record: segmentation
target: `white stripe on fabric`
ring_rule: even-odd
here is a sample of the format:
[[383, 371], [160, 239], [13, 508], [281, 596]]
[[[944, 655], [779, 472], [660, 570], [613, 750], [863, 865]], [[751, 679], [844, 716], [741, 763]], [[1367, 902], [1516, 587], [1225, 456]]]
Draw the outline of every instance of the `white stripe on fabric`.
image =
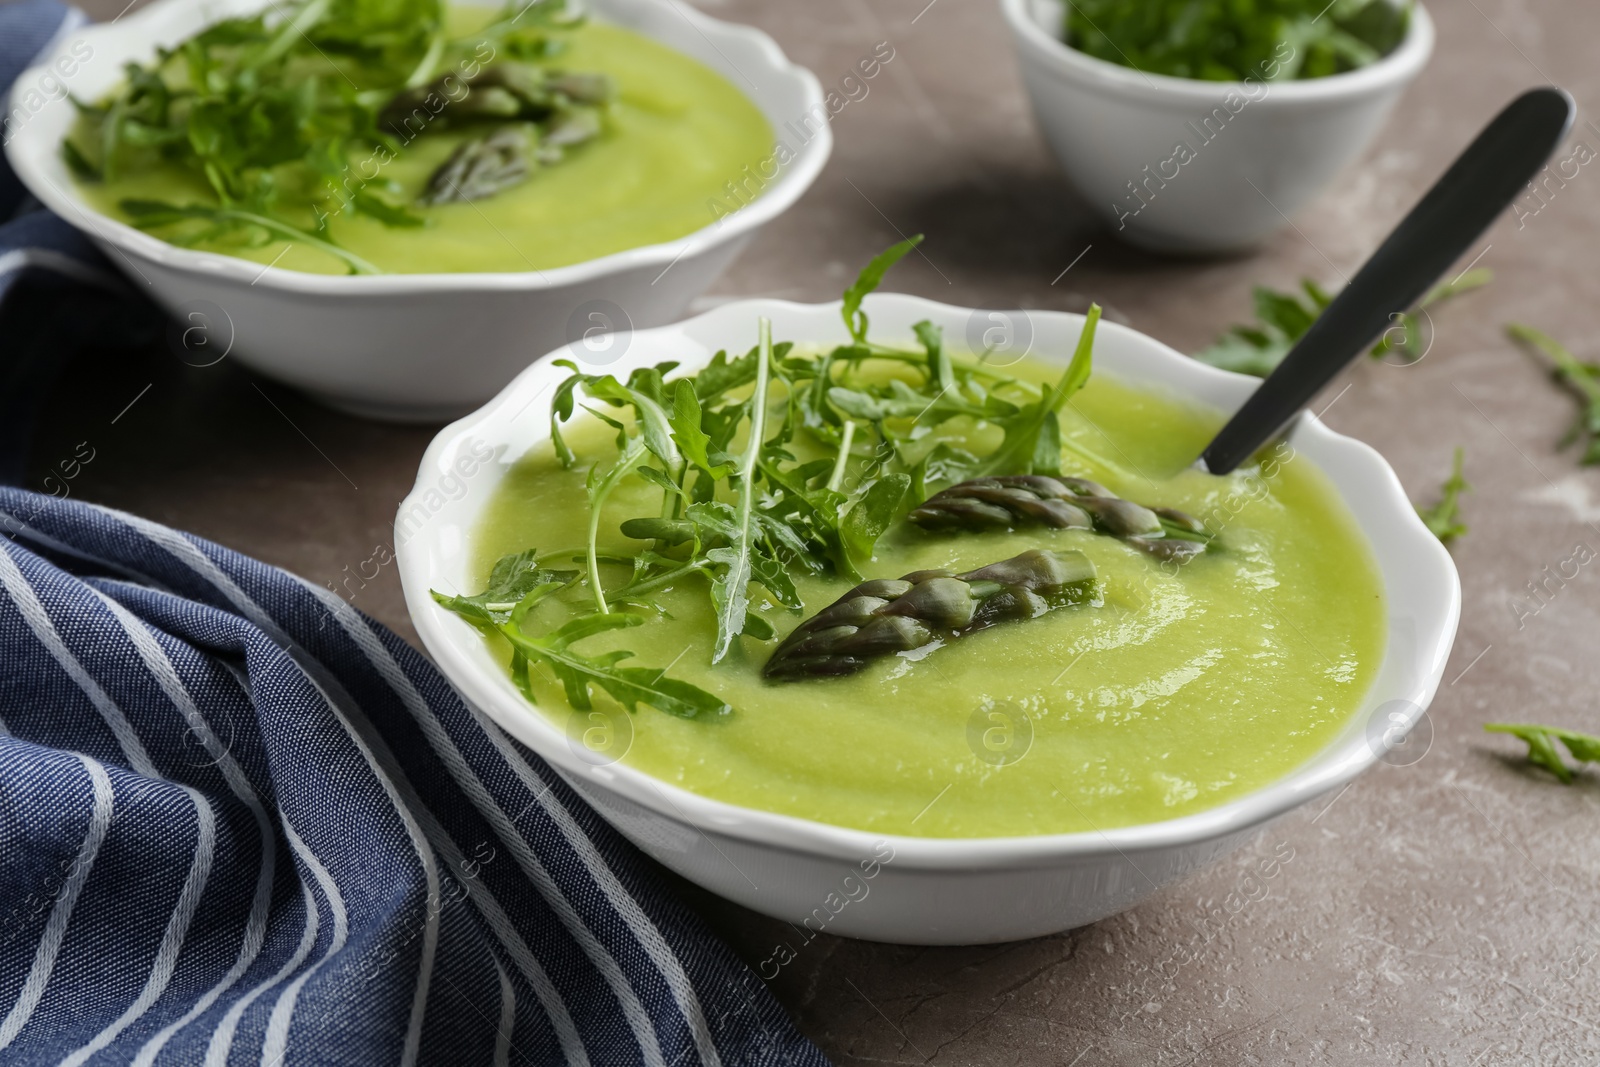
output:
[[52, 538], [6, 511], [0, 509], [0, 525], [11, 537], [27, 540], [55, 554], [62, 555], [99, 565], [153, 588], [166, 591], [166, 587], [158, 583], [151, 577], [117, 562], [99, 557]]
[[[368, 764], [403, 823], [423, 868], [427, 886], [425, 923], [418, 978], [413, 997], [410, 1019], [401, 1059], [401, 1067], [412, 1067], [418, 1054], [424, 1010], [430, 988], [439, 932], [440, 902], [440, 878], [435, 858], [417, 818], [402, 798], [395, 782], [382, 766], [368, 741], [301, 662], [289, 654], [288, 660], [301, 669], [302, 675], [316, 690]], [[286, 1047], [289, 1016], [293, 1003], [292, 997], [282, 1017], [279, 1036]], [[273, 1021], [278, 1022], [282, 998], [274, 1009]], [[263, 1065], [277, 1062], [263, 1053]], [[269, 1045], [276, 1032], [269, 1024]]]
[[[396, 793], [396, 782], [405, 782], [390, 754], [395, 782], [385, 775], [374, 760], [373, 747], [383, 745], [374, 732], [372, 745], [359, 736], [350, 718], [340, 710], [316, 675], [326, 671], [312, 659], [308, 663], [292, 655], [291, 659], [318, 691], [373, 768], [410, 833], [429, 880], [429, 920], [424, 932], [423, 960], [402, 1067], [412, 1067], [420, 1040], [421, 1022], [438, 934], [438, 873], [425, 841], [419, 841], [415, 818]], [[115, 516], [206, 578], [250, 620], [290, 651], [297, 648], [277, 624], [196, 546], [174, 531], [129, 514], [101, 507], [100, 512]], [[501, 937], [539, 996], [568, 1060], [579, 1067], [588, 1067], [588, 1057], [569, 1012], [532, 954], [491, 898], [489, 902], [501, 925], [496, 929], [495, 916], [478, 907], [498, 936], [503, 928], [515, 941], [515, 945]], [[459, 863], [464, 859], [421, 802], [416, 800], [417, 812], [438, 832], [435, 838], [450, 863]], [[337, 686], [337, 679], [328, 678], [330, 686]]]
[[462, 703], [542, 809], [556, 825], [565, 840], [583, 862], [610, 904], [614, 907], [659, 970], [690, 1029], [697, 1052], [706, 1067], [721, 1067], [720, 1055], [715, 1046], [699, 996], [674, 949], [628, 889], [622, 883], [589, 837], [535, 769], [525, 760], [502, 730], [468, 701]]
[[622, 968], [583, 920], [526, 841], [477, 776], [428, 705], [358, 613], [333, 592], [304, 583], [330, 609], [341, 626], [398, 696], [451, 776], [504, 843], [520, 867], [612, 989], [645, 1060], [652, 1067], [666, 1067], [653, 1023]]
[[[134, 515], [98, 506], [100, 512], [116, 518], [207, 580], [247, 618], [283, 648], [286, 654], [323, 698], [371, 768], [404, 824], [424, 869], [428, 889], [427, 896], [428, 919], [424, 929], [421, 963], [400, 1067], [412, 1067], [420, 1044], [423, 1014], [431, 982], [433, 964], [438, 942], [439, 876], [432, 852], [423, 834], [390, 779], [379, 766], [367, 741], [362, 738], [316, 676], [321, 673], [332, 686], [337, 684], [316, 661], [292, 655], [298, 647], [281, 627], [197, 546], [177, 532]], [[288, 1019], [285, 1015], [283, 1041], [287, 1040]]]
[[215, 846], [215, 814], [206, 798], [191, 787], [179, 785], [194, 803], [196, 818], [196, 845], [191, 865], [153, 961], [151, 971], [140, 994], [121, 1016], [85, 1045], [62, 1061], [60, 1067], [76, 1067], [107, 1046], [140, 1017], [158, 1000], [170, 981], [186, 935], [210, 874]]
[[301, 967], [313, 948], [319, 931], [319, 912], [315, 896], [308, 883], [302, 882], [302, 890], [307, 916], [301, 939], [294, 953], [273, 976], [251, 989], [232, 1004], [209, 1042], [204, 1063], [206, 1067], [225, 1067], [237, 1029], [238, 1024], [244, 1013], [258, 998], [282, 982]]
[[151, 778], [160, 778], [143, 745], [121, 711], [68, 648], [26, 579], [5, 547], [0, 542], [0, 580], [31, 630], [39, 641], [86, 695], [111, 731], [134, 771]]
[[[328, 901], [333, 917], [333, 929], [329, 948], [320, 959], [292, 982], [283, 992], [275, 1003], [270, 1016], [260, 1062], [263, 1067], [276, 1067], [286, 1053], [289, 1023], [299, 992], [317, 971], [344, 948], [348, 933], [347, 912], [338, 887], [331, 875], [286, 819], [283, 826], [286, 839], [298, 858], [309, 868]], [[209, 1050], [205, 1067], [226, 1063], [226, 1055], [214, 1062]]]
[[78, 754], [91, 782], [93, 803], [85, 836], [74, 858], [70, 876], [64, 883], [53, 907], [17, 1001], [0, 1024], [0, 1051], [10, 1044], [28, 1021], [42, 996], [52, 971], [76, 903], [111, 824], [114, 806], [114, 793], [109, 777], [99, 763], [89, 757]]
[[514, 988], [506, 972], [497, 959], [493, 961], [501, 990], [501, 1010], [492, 1062], [493, 1067], [508, 1067], [513, 1032], [515, 1025], [515, 1015], [516, 1001]]
[[247, 595], [200, 548], [176, 531], [131, 514], [104, 507], [96, 506], [99, 510], [124, 522], [210, 582], [248, 619], [281, 645], [292, 643], [280, 626]]
[[[479, 891], [466, 895], [534, 990], [556, 1034], [566, 1060], [577, 1067], [588, 1067], [589, 1060], [580, 1035], [562, 998], [534, 954], [491, 894], [480, 885]], [[366, 734], [361, 742], [375, 760], [380, 760], [395, 788], [405, 790], [404, 802], [396, 800], [397, 807], [415, 820], [422, 833], [450, 869], [465, 869], [466, 857], [431, 812], [416, 794], [390, 750], [352, 700], [349, 710], [342, 710], [308, 672], [305, 677], [320, 693], [354, 737], [359, 737], [358, 729]], [[436, 902], [431, 906], [429, 924], [436, 937], [440, 913]]]
[[144, 623], [115, 601], [96, 591], [96, 595], [123, 627], [145, 665], [211, 757], [232, 792], [245, 804], [256, 821], [262, 854], [252, 902], [240, 948], [234, 964], [218, 983], [204, 993], [181, 1017], [161, 1029], [140, 1049], [132, 1067], [149, 1067], [172, 1036], [212, 1006], [242, 976], [258, 956], [265, 939], [275, 867], [277, 842], [269, 817], [242, 769], [208, 724], [163, 648], [153, 639]]

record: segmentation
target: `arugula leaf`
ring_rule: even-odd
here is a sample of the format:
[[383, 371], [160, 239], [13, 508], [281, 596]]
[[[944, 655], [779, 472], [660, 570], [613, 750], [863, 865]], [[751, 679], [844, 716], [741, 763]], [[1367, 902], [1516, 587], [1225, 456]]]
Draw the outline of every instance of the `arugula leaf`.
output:
[[[1321, 77], [1369, 66], [1398, 46], [1407, 31], [1412, 4], [1376, 0], [1260, 0], [1073, 0], [1066, 8], [1062, 37], [1070, 46], [1108, 62], [1148, 72], [1210, 81], [1273, 80]], [[1292, 46], [1285, 59], [1284, 46]]]
[[[1257, 324], [1234, 326], [1211, 346], [1195, 354], [1197, 360], [1219, 368], [1260, 377], [1269, 375], [1334, 299], [1312, 279], [1302, 279], [1301, 294], [1277, 292], [1259, 285], [1252, 290]], [[1369, 352], [1373, 358], [1382, 358], [1391, 353], [1398, 353], [1409, 363], [1421, 358], [1427, 349], [1428, 331], [1419, 312], [1486, 285], [1494, 277], [1488, 269], [1472, 269], [1450, 282], [1440, 284], [1423, 296], [1414, 310], [1398, 315], [1396, 324], [1385, 331]]]
[[79, 181], [90, 182], [99, 182], [103, 177], [100, 168], [91, 163], [70, 137], [63, 140], [61, 149], [62, 157], [68, 168]]
[[121, 200], [119, 206], [139, 229], [156, 229], [191, 220], [202, 220], [225, 226], [232, 224], [255, 227], [286, 240], [299, 241], [335, 257], [346, 264], [351, 274], [382, 274], [381, 270], [357, 255], [329, 241], [275, 219], [245, 211], [194, 204], [180, 206], [160, 201], [131, 198]]
[[1468, 533], [1468, 528], [1460, 519], [1460, 495], [1473, 489], [1465, 479], [1463, 471], [1464, 449], [1458, 446], [1454, 451], [1452, 474], [1442, 485], [1440, 502], [1431, 508], [1416, 507], [1417, 512], [1427, 527], [1443, 543], [1447, 545], [1457, 537]]
[[624, 476], [630, 473], [642, 458], [645, 448], [643, 441], [638, 438], [629, 438], [623, 433], [624, 443], [621, 453], [613, 464], [602, 474], [599, 463], [591, 468], [586, 478], [586, 491], [588, 496], [589, 518], [587, 533], [587, 573], [598, 611], [602, 614], [610, 613], [599, 575], [597, 546], [599, 522], [604, 502]]
[[1600, 738], [1555, 727], [1527, 724], [1494, 723], [1485, 725], [1485, 731], [1514, 735], [1529, 745], [1528, 759], [1532, 763], [1549, 771], [1564, 784], [1572, 784], [1574, 773], [1561, 757], [1555, 743], [1559, 741], [1578, 762], [1600, 762]]
[[925, 320], [913, 325], [913, 331], [926, 351], [933, 385], [938, 385], [941, 395], [955, 390], [956, 382], [952, 362], [943, 348], [943, 329]]
[[1397, 324], [1387, 329], [1370, 351], [1370, 357], [1377, 359], [1385, 358], [1390, 352], [1398, 353], [1406, 363], [1416, 362], [1425, 355], [1431, 340], [1431, 317], [1421, 315], [1423, 311], [1488, 284], [1493, 278], [1492, 272], [1486, 268], [1478, 268], [1465, 272], [1457, 278], [1434, 287], [1419, 300], [1416, 309], [1399, 315]]
[[1061, 437], [1059, 429], [1058, 412], [1087, 382], [1092, 372], [1092, 355], [1095, 333], [1103, 311], [1098, 304], [1091, 304], [1071, 362], [1057, 383], [1036, 402], [1023, 409], [1017, 418], [1006, 426], [1002, 443], [978, 468], [977, 474], [1000, 474], [1057, 473], [1059, 466]]
[[713, 439], [702, 430], [702, 408], [693, 380], [682, 379], [677, 382], [673, 394], [673, 410], [669, 418], [673, 439], [687, 461], [714, 479], [721, 479], [731, 472], [731, 465], [712, 463], [708, 451]]
[[729, 361], [726, 351], [718, 351], [710, 363], [694, 376], [693, 383], [698, 397], [704, 404], [721, 398], [728, 392], [754, 382], [756, 375], [757, 351], [753, 349], [744, 356]]
[[[625, 386], [610, 375], [587, 377], [583, 383], [590, 395], [618, 406], [632, 405], [641, 430], [643, 441], [648, 450], [671, 469], [675, 469], [681, 464], [681, 458], [673, 441], [673, 427], [666, 412], [655, 397], [631, 384]], [[655, 379], [656, 391], [659, 395], [659, 374]]]
[[898, 517], [912, 480], [909, 474], [897, 473], [883, 476], [870, 487], [845, 515], [838, 529], [845, 548], [853, 563], [862, 564], [870, 563], [876, 543]]
[[[633, 654], [624, 649], [590, 657], [571, 648], [574, 643], [602, 633], [642, 625], [645, 620], [637, 615], [596, 613], [572, 618], [547, 635], [533, 636], [525, 629], [530, 612], [553, 592], [567, 586], [576, 575], [571, 572], [547, 572], [538, 567], [534, 550], [502, 558], [492, 571], [489, 588], [473, 597], [448, 596], [432, 590], [434, 600], [480, 627], [502, 634], [513, 646], [513, 675], [531, 699], [528, 670], [530, 660], [544, 663], [562, 684], [570, 705], [580, 711], [592, 708], [591, 688], [597, 686], [632, 713], [642, 703], [673, 716], [689, 719], [721, 719], [733, 713], [727, 702], [687, 682], [667, 677], [662, 669], [617, 666]], [[517, 592], [523, 594], [508, 610], [502, 598]], [[557, 575], [556, 580], [540, 582], [539, 576]]]
[[713, 653], [713, 663], [720, 662], [727, 654], [737, 636], [743, 631], [748, 607], [748, 585], [754, 574], [752, 563], [757, 468], [764, 440], [772, 348], [770, 319], [761, 318], [758, 324], [758, 347], [755, 388], [749, 401], [749, 440], [737, 470], [737, 499], [725, 546], [710, 550], [706, 555], [719, 569], [712, 582], [712, 599], [717, 611], [718, 631]]
[[355, 210], [375, 218], [389, 226], [403, 228], [420, 228], [427, 225], [428, 220], [403, 207], [394, 205], [363, 189], [355, 192], [350, 201]]
[[1509, 324], [1506, 329], [1512, 338], [1545, 354], [1555, 364], [1555, 377], [1572, 391], [1580, 402], [1581, 410], [1567, 433], [1560, 441], [1561, 448], [1581, 439], [1586, 438], [1580, 463], [1584, 465], [1600, 464], [1600, 366], [1580, 361], [1558, 342], [1540, 331], [1522, 324]]
[[893, 246], [876, 256], [860, 273], [856, 281], [844, 291], [841, 313], [850, 334], [859, 345], [865, 343], [869, 322], [867, 315], [860, 308], [865, 296], [877, 289], [887, 271], [914, 248], [922, 242], [924, 235], [918, 234]]
[[539, 599], [571, 584], [578, 576], [577, 571], [553, 570], [540, 566], [536, 549], [528, 549], [523, 552], [502, 557], [493, 567], [485, 591], [471, 596], [450, 596], [434, 591], [432, 595], [436, 602], [480, 626], [493, 627], [506, 624], [519, 603], [531, 597]]

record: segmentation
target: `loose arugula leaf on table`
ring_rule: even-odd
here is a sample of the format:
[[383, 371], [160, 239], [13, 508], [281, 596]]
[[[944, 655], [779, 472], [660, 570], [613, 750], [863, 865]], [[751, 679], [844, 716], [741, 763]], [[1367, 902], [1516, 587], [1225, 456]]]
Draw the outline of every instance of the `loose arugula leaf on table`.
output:
[[1256, 325], [1237, 325], [1210, 347], [1196, 354], [1195, 359], [1223, 369], [1264, 377], [1271, 373], [1331, 301], [1331, 297], [1311, 279], [1302, 280], [1303, 298], [1295, 294], [1277, 292], [1261, 285], [1252, 289], [1257, 321]]
[[1581, 410], [1570, 428], [1558, 445], [1563, 448], [1581, 439], [1586, 439], [1580, 461], [1584, 465], [1600, 464], [1600, 365], [1579, 360], [1557, 341], [1540, 331], [1522, 324], [1511, 324], [1505, 329], [1512, 338], [1541, 352], [1553, 361], [1555, 377], [1570, 389], [1580, 402]]
[[568, 702], [578, 711], [592, 708], [592, 691], [595, 686], [633, 713], [641, 702], [664, 713], [687, 719], [718, 719], [732, 714], [732, 708], [721, 699], [689, 683], [666, 676], [664, 669], [618, 665], [633, 654], [620, 649], [593, 657], [571, 648], [576, 642], [606, 632], [644, 625], [645, 619], [636, 615], [595, 613], [572, 618], [547, 634], [536, 636], [527, 631], [528, 617], [541, 602], [572, 583], [575, 572], [548, 571], [538, 565], [534, 549], [502, 558], [494, 567], [485, 592], [471, 596], [451, 596], [432, 591], [435, 601], [484, 630], [501, 634], [513, 648], [512, 673], [525, 695], [533, 699], [529, 670], [531, 662], [545, 665], [563, 686]]
[[1406, 35], [1412, 4], [1377, 0], [1266, 0], [1239, 3], [1234, 0], [1075, 0], [1066, 6], [1063, 37], [1073, 47], [1108, 62], [1169, 76], [1217, 81], [1280, 80], [1326, 76], [1368, 66], [1392, 51]]
[[1471, 491], [1472, 487], [1464, 478], [1464, 448], [1455, 447], [1451, 476], [1442, 484], [1440, 501], [1435, 505], [1427, 508], [1419, 506], [1415, 509], [1430, 531], [1443, 543], [1448, 545], [1456, 538], [1467, 533], [1469, 528], [1460, 520], [1460, 498], [1463, 493]]
[[[1283, 293], [1259, 285], [1252, 290], [1257, 322], [1251, 325], [1236, 325], [1211, 346], [1194, 355], [1196, 359], [1220, 368], [1264, 378], [1273, 371], [1332, 301], [1333, 297], [1311, 279], [1302, 279], [1300, 293]], [[1395, 352], [1409, 363], [1421, 358], [1427, 349], [1431, 328], [1422, 311], [1487, 284], [1492, 278], [1491, 271], [1481, 268], [1468, 271], [1453, 281], [1439, 285], [1425, 294], [1414, 310], [1402, 314], [1371, 348], [1369, 355], [1378, 359]]]
[[1399, 315], [1396, 324], [1387, 329], [1370, 351], [1371, 358], [1381, 359], [1395, 352], [1407, 363], [1415, 362], [1425, 355], [1432, 338], [1432, 318], [1422, 313], [1427, 310], [1488, 284], [1493, 278], [1492, 272], [1484, 267], [1465, 272], [1454, 280], [1437, 285], [1423, 296], [1414, 310]]
[[1557, 740], [1564, 746], [1573, 758], [1581, 763], [1600, 762], [1600, 738], [1555, 727], [1530, 724], [1493, 723], [1484, 725], [1486, 731], [1514, 735], [1529, 745], [1528, 761], [1549, 771], [1564, 784], [1572, 784], [1574, 772], [1561, 757], [1556, 745]]

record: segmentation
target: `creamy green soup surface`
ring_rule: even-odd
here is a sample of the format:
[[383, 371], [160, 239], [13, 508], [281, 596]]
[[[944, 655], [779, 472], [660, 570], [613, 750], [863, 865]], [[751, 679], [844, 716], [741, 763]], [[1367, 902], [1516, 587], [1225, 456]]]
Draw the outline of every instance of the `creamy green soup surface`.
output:
[[[983, 837], [1087, 831], [1156, 821], [1203, 811], [1280, 779], [1328, 744], [1357, 711], [1379, 665], [1386, 635], [1381, 583], [1364, 537], [1321, 472], [1285, 446], [1251, 469], [1221, 479], [1186, 468], [1221, 423], [1218, 414], [1096, 373], [1064, 419], [1063, 434], [1138, 472], [1119, 484], [1065, 452], [1062, 471], [1097, 478], [1122, 497], [1198, 515], [1219, 535], [1218, 548], [1180, 567], [1162, 564], [1115, 539], [1079, 530], [1028, 529], [946, 536], [898, 522], [880, 542], [865, 577], [882, 579], [925, 568], [972, 569], [1032, 548], [1081, 551], [1093, 561], [1102, 587], [1098, 601], [968, 635], [924, 656], [889, 657], [850, 677], [775, 684], [761, 679], [761, 666], [779, 639], [854, 583], [795, 574], [806, 612], [761, 606], [778, 639], [764, 643], [743, 636], [732, 656], [713, 666], [714, 618], [703, 580], [695, 576], [652, 596], [670, 617], [588, 639], [585, 650], [632, 649], [639, 664], [660, 667], [727, 700], [736, 711], [724, 721], [683, 720], [643, 707], [630, 716], [601, 693], [588, 716], [571, 710], [552, 675], [533, 670], [537, 711], [577, 737], [594, 725], [599, 745], [625, 747], [624, 763], [708, 798], [867, 831], [936, 837]], [[471, 546], [480, 578], [503, 555], [536, 546], [542, 551], [584, 545], [587, 513], [584, 478], [614, 431], [580, 412], [569, 428], [578, 463], [564, 470], [547, 445], [522, 458], [498, 488]], [[625, 480], [602, 511], [600, 552], [634, 553], [640, 546], [616, 533], [619, 519], [658, 507], [661, 491], [634, 477]], [[1023, 363], [1007, 372], [1042, 382], [1060, 369]], [[981, 443], [986, 428], [973, 426], [967, 443]]]
[[[479, 200], [420, 206], [414, 202], [436, 170], [465, 139], [483, 134], [483, 128], [432, 128], [401, 146], [380, 168], [363, 152], [351, 162], [361, 175], [396, 182], [396, 189], [372, 187], [425, 219], [424, 227], [394, 227], [358, 211], [340, 210], [327, 221], [327, 236], [386, 273], [542, 270], [582, 262], [635, 247], [678, 239], [717, 220], [708, 203], [727, 204], [727, 186], [772, 157], [773, 129], [754, 103], [728, 80], [700, 62], [628, 29], [592, 19], [575, 28], [550, 31], [565, 46], [550, 67], [608, 75], [617, 87], [598, 138], [571, 148], [559, 164], [538, 168], [526, 182]], [[154, 161], [105, 181], [79, 182], [79, 189], [95, 207], [113, 217], [129, 219], [119, 205], [123, 199], [152, 199], [180, 204], [217, 202], [201, 173]], [[343, 274], [347, 266], [307, 243], [274, 240], [252, 245], [259, 235], [233, 233], [189, 245], [302, 272]], [[280, 215], [307, 230], [317, 230], [308, 192], [323, 190], [296, 165], [280, 169], [284, 190]], [[493, 9], [462, 6], [449, 9], [451, 31], [466, 37], [495, 14]]]

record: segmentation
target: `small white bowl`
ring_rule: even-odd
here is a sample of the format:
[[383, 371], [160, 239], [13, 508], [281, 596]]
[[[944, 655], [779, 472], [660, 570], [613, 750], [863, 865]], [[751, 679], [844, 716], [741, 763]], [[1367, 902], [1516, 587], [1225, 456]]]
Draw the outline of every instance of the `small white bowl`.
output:
[[1210, 82], [1141, 72], [1086, 55], [1061, 41], [1063, 0], [1001, 0], [1001, 9], [1011, 29], [1037, 123], [1071, 183], [1124, 241], [1153, 250], [1196, 255], [1250, 249], [1276, 230], [1368, 147], [1401, 93], [1425, 65], [1434, 45], [1434, 25], [1420, 4], [1414, 6], [1407, 35], [1394, 51], [1370, 66], [1343, 74], [1293, 81]]
[[79, 195], [61, 158], [60, 145], [77, 117], [66, 93], [94, 100], [118, 85], [125, 61], [149, 61], [158, 45], [172, 46], [225, 17], [253, 14], [275, 0], [159, 0], [131, 16], [75, 32], [15, 83], [7, 156], [23, 184], [47, 207], [92, 238], [136, 286], [166, 308], [198, 343], [185, 357], [216, 359], [224, 352], [262, 374], [299, 388], [336, 408], [386, 420], [431, 421], [457, 416], [487, 401], [533, 358], [566, 344], [581, 352], [598, 327], [613, 332], [613, 348], [633, 329], [672, 321], [720, 274], [760, 228], [791, 206], [814, 180], [831, 152], [832, 137], [821, 87], [810, 72], [789, 62], [772, 38], [754, 29], [713, 19], [676, 0], [591, 0], [593, 14], [659, 41], [719, 71], [754, 102], [794, 155], [750, 203], [688, 236], [546, 271], [326, 276], [262, 266], [242, 259], [177, 247], [96, 211]]
[[[1423, 714], [1439, 683], [1457, 629], [1460, 585], [1450, 556], [1421, 523], [1388, 464], [1369, 446], [1333, 432], [1308, 414], [1290, 436], [1297, 458], [1317, 465], [1335, 485], [1376, 553], [1389, 611], [1386, 656], [1362, 710], [1327, 749], [1284, 779], [1230, 803], [1181, 819], [1095, 832], [1005, 838], [951, 839], [885, 836], [707, 800], [618, 762], [600, 766], [523, 698], [476, 629], [432, 601], [429, 589], [476, 589], [468, 552], [480, 516], [510, 465], [548, 438], [552, 389], [568, 373], [544, 360], [527, 369], [486, 408], [444, 429], [425, 452], [415, 489], [401, 505], [394, 543], [410, 616], [435, 662], [465, 698], [555, 767], [603, 816], [650, 855], [697, 884], [765, 914], [830, 933], [896, 943], [967, 944], [1020, 939], [1077, 927], [1118, 912], [1233, 849], [1268, 821], [1345, 783], [1391, 752]], [[838, 306], [755, 300], [733, 303], [677, 325], [641, 332], [612, 374], [672, 359], [690, 372], [706, 365], [718, 349], [743, 350], [755, 342], [757, 316], [769, 317], [776, 338], [831, 343], [847, 341]], [[1232, 411], [1259, 385], [1258, 380], [1205, 366], [1132, 329], [1102, 322], [1094, 354], [1097, 371]], [[912, 339], [912, 323], [928, 319], [961, 337], [987, 314], [902, 295], [874, 295], [866, 301], [876, 337]], [[1070, 356], [1084, 321], [1079, 314], [1026, 312], [1034, 353], [1058, 362]]]

